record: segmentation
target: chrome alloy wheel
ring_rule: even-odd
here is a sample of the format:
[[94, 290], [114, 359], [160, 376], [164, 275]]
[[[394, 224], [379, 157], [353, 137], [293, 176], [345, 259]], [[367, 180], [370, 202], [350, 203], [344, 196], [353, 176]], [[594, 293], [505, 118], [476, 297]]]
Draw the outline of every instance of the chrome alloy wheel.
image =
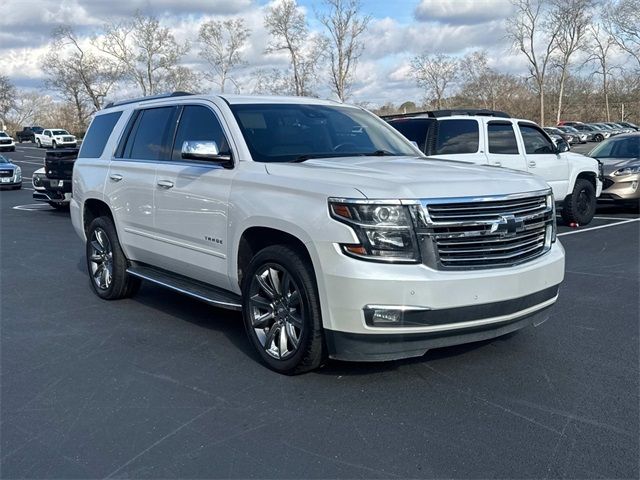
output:
[[274, 264], [264, 264], [256, 273], [251, 281], [250, 292], [250, 312], [252, 325], [256, 336], [266, 353], [275, 359], [284, 360], [295, 354], [299, 346], [304, 326], [303, 307], [299, 288], [289, 272], [280, 265]]
[[100, 228], [96, 228], [92, 234], [90, 242], [90, 252], [89, 259], [92, 278], [98, 289], [107, 290], [111, 285], [113, 277], [113, 253], [111, 244], [105, 231]]

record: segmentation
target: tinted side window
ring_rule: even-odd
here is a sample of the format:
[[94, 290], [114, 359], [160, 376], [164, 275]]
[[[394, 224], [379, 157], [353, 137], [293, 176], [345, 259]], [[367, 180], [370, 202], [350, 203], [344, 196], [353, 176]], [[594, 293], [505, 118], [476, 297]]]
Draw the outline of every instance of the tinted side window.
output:
[[529, 125], [520, 124], [520, 128], [525, 148], [526, 154], [549, 154], [555, 152], [555, 148], [551, 141], [536, 127]]
[[433, 124], [433, 120], [419, 119], [414, 119], [412, 120], [398, 120], [389, 122], [391, 125], [410, 141], [416, 142], [421, 151], [425, 152], [427, 134], [429, 127]]
[[438, 122], [438, 129], [435, 154], [455, 154], [476, 153], [479, 148], [479, 131], [478, 122], [474, 120], [442, 120]]
[[97, 158], [101, 157], [102, 153], [115, 125], [121, 116], [123, 112], [114, 112], [112, 113], [96, 116], [92, 122], [88, 131], [83, 140], [79, 154], [80, 158]]
[[515, 134], [511, 123], [507, 123], [489, 122], [488, 127], [488, 149], [489, 153], [500, 154], [518, 154], [518, 148]]
[[185, 106], [180, 119], [173, 148], [172, 160], [181, 160], [181, 149], [184, 141], [215, 141], [221, 154], [230, 154], [229, 146], [217, 117], [211, 110], [203, 106]]
[[124, 157], [133, 159], [152, 160], [158, 160], [170, 158], [170, 146], [174, 130], [173, 129], [176, 110], [176, 107], [161, 107], [143, 110], [138, 116], [136, 122], [127, 142], [124, 153]]

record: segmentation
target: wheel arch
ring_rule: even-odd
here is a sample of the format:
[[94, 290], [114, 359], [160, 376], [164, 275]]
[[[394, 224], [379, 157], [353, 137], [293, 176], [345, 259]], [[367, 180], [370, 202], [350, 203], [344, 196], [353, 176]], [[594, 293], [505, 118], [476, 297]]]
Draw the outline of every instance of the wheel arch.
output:
[[114, 222], [114, 218], [110, 208], [104, 201], [94, 198], [89, 198], [84, 201], [82, 213], [83, 223], [83, 229], [86, 235], [89, 226], [94, 219], [103, 216], [107, 216]]

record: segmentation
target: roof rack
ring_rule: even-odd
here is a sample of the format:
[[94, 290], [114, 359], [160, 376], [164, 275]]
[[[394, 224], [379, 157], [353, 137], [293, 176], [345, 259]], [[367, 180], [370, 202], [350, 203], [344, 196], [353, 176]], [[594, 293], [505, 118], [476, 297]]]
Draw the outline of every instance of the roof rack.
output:
[[165, 93], [151, 96], [140, 97], [131, 99], [108, 103], [104, 108], [110, 108], [116, 106], [124, 105], [143, 101], [174, 97], [194, 95], [189, 92], [177, 91], [169, 93]]
[[417, 117], [421, 117], [438, 118], [456, 115], [479, 116], [487, 116], [505, 118], [511, 118], [511, 116], [505, 112], [486, 109], [449, 109], [445, 110], [423, 111], [401, 114], [384, 115], [380, 117], [388, 121], [389, 120], [400, 118]]

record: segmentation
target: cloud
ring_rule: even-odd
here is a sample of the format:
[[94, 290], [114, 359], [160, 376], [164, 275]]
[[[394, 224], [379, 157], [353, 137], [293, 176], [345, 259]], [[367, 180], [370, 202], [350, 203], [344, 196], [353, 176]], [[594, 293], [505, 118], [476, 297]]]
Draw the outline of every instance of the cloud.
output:
[[512, 6], [509, 0], [421, 0], [415, 9], [414, 14], [415, 19], [420, 22], [438, 22], [443, 24], [460, 25], [477, 25], [498, 19], [507, 17], [511, 12]]

